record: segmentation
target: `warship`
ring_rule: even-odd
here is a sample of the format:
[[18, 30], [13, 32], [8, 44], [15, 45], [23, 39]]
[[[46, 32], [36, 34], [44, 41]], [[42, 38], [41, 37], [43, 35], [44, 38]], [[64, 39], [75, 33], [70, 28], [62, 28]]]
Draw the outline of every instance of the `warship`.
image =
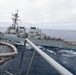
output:
[[34, 27], [30, 27], [28, 34], [26, 31], [26, 28], [21, 26], [18, 26], [18, 20], [19, 22], [18, 16], [19, 18], [18, 11], [17, 9], [17, 13], [11, 15], [13, 15], [12, 21], [13, 19], [13, 24], [7, 28], [7, 29], [4, 33], [0, 32], [0, 39], [15, 40], [13, 41], [19, 42], [16, 44], [20, 43], [19, 44], [23, 45], [25, 39], [27, 38], [33, 42], [34, 44], [39, 45], [48, 46], [52, 46], [64, 48], [71, 48], [76, 49], [76, 42], [68, 41], [63, 40], [65, 39], [59, 38], [52, 38], [44, 33], [38, 28]]

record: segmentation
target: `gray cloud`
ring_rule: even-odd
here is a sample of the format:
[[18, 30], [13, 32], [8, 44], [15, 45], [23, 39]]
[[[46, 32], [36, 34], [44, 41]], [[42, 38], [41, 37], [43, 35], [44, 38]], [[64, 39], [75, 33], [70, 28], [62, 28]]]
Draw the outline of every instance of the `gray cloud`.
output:
[[76, 29], [76, 0], [3, 0], [1, 1], [0, 2], [0, 22], [12, 22], [11, 19], [11, 14], [15, 12], [16, 12], [17, 8], [19, 10], [19, 14], [23, 25], [25, 24], [23, 23], [27, 24], [26, 26], [28, 27], [27, 25], [31, 25], [37, 26], [45, 28], [46, 26], [46, 28], [50, 28], [54, 29], [52, 28], [59, 29]]

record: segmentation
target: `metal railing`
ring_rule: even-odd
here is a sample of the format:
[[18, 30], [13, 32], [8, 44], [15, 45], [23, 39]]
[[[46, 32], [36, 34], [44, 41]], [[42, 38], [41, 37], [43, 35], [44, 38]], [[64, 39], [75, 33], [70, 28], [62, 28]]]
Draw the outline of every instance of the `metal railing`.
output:
[[62, 66], [57, 62], [44, 52], [40, 49], [28, 39], [25, 40], [35, 49], [33, 50], [36, 50], [48, 63], [56, 70], [58, 70], [56, 71], [62, 75], [74, 75], [72, 73]]

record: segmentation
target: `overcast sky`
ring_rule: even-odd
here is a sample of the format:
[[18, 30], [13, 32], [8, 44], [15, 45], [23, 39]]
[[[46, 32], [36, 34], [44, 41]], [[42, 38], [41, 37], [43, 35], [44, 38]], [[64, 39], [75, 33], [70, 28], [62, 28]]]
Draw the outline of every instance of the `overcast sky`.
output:
[[22, 22], [18, 24], [20, 25], [20, 24], [26, 27], [35, 26], [39, 27], [40, 28], [58, 29], [67, 29], [76, 30], [76, 0], [0, 0], [0, 26], [7, 26], [11, 25], [12, 21], [12, 19], [11, 21], [12, 16], [11, 14], [16, 12], [17, 8], [19, 10], [19, 14], [21, 21]]

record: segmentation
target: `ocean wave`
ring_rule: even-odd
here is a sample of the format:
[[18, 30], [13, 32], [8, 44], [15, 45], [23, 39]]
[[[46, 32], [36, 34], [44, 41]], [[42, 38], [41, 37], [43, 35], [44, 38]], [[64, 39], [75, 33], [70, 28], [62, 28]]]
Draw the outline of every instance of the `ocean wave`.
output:
[[62, 53], [66, 53], [69, 54], [67, 53], [72, 54], [76, 55], [76, 51], [72, 50], [61, 50], [57, 52]]
[[67, 61], [64, 60], [62, 63], [64, 64], [68, 64]]
[[72, 57], [76, 56], [76, 51], [72, 50], [61, 50], [57, 52], [62, 54], [62, 56], [70, 57]]
[[44, 50], [46, 49], [42, 46], [36, 46], [42, 50]]
[[62, 56], [68, 57], [72, 57], [76, 56], [76, 55], [70, 54], [62, 54]]
[[51, 53], [56, 55], [56, 52], [55, 52], [51, 50], [47, 49], [47, 51]]
[[[26, 44], [26, 48], [28, 49], [32, 49], [33, 48], [30, 44]], [[37, 47], [42, 50], [44, 50], [46, 49], [42, 46], [40, 46], [38, 45]]]
[[32, 49], [32, 46], [31, 45], [26, 43], [26, 48], [28, 49]]

